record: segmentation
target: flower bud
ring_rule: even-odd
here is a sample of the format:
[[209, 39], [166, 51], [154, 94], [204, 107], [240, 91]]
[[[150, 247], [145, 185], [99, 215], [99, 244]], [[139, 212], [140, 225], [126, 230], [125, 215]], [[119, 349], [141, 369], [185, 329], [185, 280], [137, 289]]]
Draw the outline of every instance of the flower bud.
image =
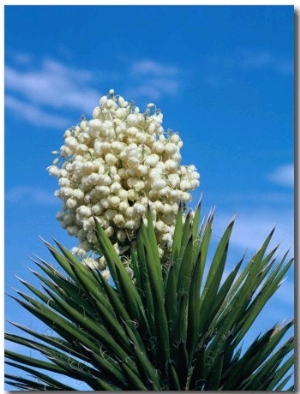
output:
[[127, 124], [130, 126], [134, 126], [138, 125], [139, 121], [137, 114], [129, 114], [127, 118]]
[[91, 209], [93, 215], [97, 215], [97, 216], [101, 214], [103, 212], [103, 208], [101, 204], [100, 203], [96, 203], [98, 204], [93, 205]]
[[135, 203], [133, 207], [134, 212], [138, 215], [141, 215], [145, 213], [146, 209], [143, 205], [139, 203]]
[[101, 271], [101, 275], [103, 276], [106, 281], [110, 281], [109, 280], [111, 276], [111, 275], [108, 269]]
[[92, 212], [91, 212], [90, 208], [89, 208], [86, 206], [80, 206], [77, 210], [76, 212], [81, 216], [85, 216], [87, 217], [91, 216]]
[[120, 198], [117, 196], [109, 196], [108, 199], [109, 203], [114, 207], [117, 207], [120, 203]]
[[55, 165], [51, 165], [53, 166], [49, 166], [47, 169], [49, 174], [50, 175], [58, 177], [60, 176], [60, 169]]
[[170, 159], [165, 162], [165, 168], [168, 172], [172, 172], [176, 171], [176, 170], [178, 166], [178, 165], [174, 160], [170, 160]]
[[152, 188], [155, 190], [159, 190], [165, 188], [166, 186], [166, 181], [162, 179], [158, 179], [154, 180], [154, 181], [152, 185]]
[[105, 156], [105, 160], [108, 165], [113, 165], [117, 163], [118, 162], [118, 158], [114, 155], [110, 153], [107, 153]]
[[73, 198], [68, 198], [66, 202], [67, 207], [70, 209], [72, 209], [76, 207], [77, 203], [77, 201]]
[[159, 156], [155, 154], [152, 154], [147, 157], [146, 157], [145, 161], [145, 165], [152, 167], [153, 167], [157, 164], [159, 160]]
[[118, 230], [116, 235], [118, 240], [121, 242], [125, 242], [126, 238], [127, 240], [127, 235], [125, 231], [121, 230]]
[[99, 269], [99, 265], [98, 261], [91, 257], [88, 257], [84, 259], [83, 258], [82, 263], [83, 265], [90, 268], [91, 269], [95, 270]]
[[125, 223], [125, 228], [132, 230], [138, 227], [138, 223], [137, 222], [133, 220], [130, 220]]
[[[125, 219], [123, 215], [122, 214], [118, 214], [114, 216], [113, 219], [114, 224], [120, 228], [123, 228], [125, 224]], [[118, 237], [118, 232], [117, 235]]]
[[106, 234], [108, 237], [112, 237], [113, 233], [114, 235], [114, 230], [112, 226], [110, 226], [104, 230]]
[[158, 141], [157, 141], [155, 142], [154, 142], [153, 146], [153, 150], [158, 154], [162, 154], [164, 152], [165, 148], [164, 144], [162, 142]]

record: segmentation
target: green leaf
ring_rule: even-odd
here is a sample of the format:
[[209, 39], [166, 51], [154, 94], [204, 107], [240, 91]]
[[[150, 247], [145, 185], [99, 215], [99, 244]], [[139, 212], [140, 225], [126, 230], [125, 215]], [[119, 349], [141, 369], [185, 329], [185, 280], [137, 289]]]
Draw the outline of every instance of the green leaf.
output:
[[[113, 285], [106, 281], [99, 271], [86, 267], [64, 247], [56, 241], [59, 251], [45, 242], [47, 247], [56, 260], [63, 273], [43, 260], [35, 262], [44, 274], [32, 271], [42, 284], [38, 289], [20, 278], [22, 283], [35, 297], [16, 291], [20, 298], [11, 297], [18, 303], [52, 330], [53, 336], [39, 333], [15, 323], [11, 323], [31, 338], [7, 333], [7, 340], [39, 352], [47, 361], [6, 351], [7, 364], [32, 375], [29, 379], [10, 375], [6, 375], [7, 383], [20, 390], [64, 390], [68, 387], [42, 370], [76, 378], [86, 383], [95, 391], [146, 390], [203, 390], [231, 391], [240, 390], [282, 390], [288, 384], [293, 364], [293, 338], [284, 339], [294, 322], [274, 327], [260, 336], [243, 351], [240, 344], [267, 302], [275, 293], [292, 264], [293, 260], [286, 261], [287, 254], [276, 264], [275, 249], [267, 251], [274, 229], [268, 236], [262, 246], [241, 271], [243, 258], [225, 279], [224, 274], [231, 233], [234, 220], [230, 222], [217, 246], [211, 263], [207, 258], [212, 235], [213, 212], [199, 225], [201, 200], [194, 215], [184, 216], [182, 205], [178, 211], [170, 261], [164, 257], [160, 259], [151, 213], [148, 207], [146, 225], [143, 220], [126, 257], [131, 257], [130, 267], [135, 271], [133, 280], [127, 272], [122, 261], [105, 232], [96, 221], [95, 230], [100, 247], [106, 260], [113, 279]], [[208, 274], [203, 284], [204, 273], [208, 267]]]
[[229, 242], [230, 237], [234, 223], [234, 217], [230, 222], [223, 235], [219, 243], [212, 261], [207, 277], [201, 297], [201, 301], [200, 312], [201, 320], [199, 326], [199, 334], [207, 330], [210, 324], [212, 313], [215, 309], [211, 307], [211, 302], [216, 299], [219, 287], [223, 274], [225, 266], [226, 261]]
[[202, 195], [197, 205], [194, 215], [192, 226], [192, 231], [194, 241], [198, 236], [199, 228], [200, 215], [201, 211], [202, 199]]
[[134, 285], [130, 277], [122, 263], [119, 258], [113, 246], [110, 241], [105, 232], [101, 227], [99, 223], [96, 220], [96, 232], [97, 238], [99, 242], [100, 247], [103, 252], [114, 281], [119, 291], [124, 303], [127, 307], [132, 320], [136, 320], [142, 322], [140, 323], [147, 327], [147, 321], [144, 309], [143, 304], [137, 290]]
[[182, 236], [183, 220], [183, 207], [181, 202], [179, 205], [177, 217], [176, 218], [175, 227], [173, 239], [172, 254], [171, 261], [178, 261], [179, 255], [180, 255], [181, 243]]
[[[90, 357], [83, 352], [82, 353], [82, 349], [77, 348], [74, 344], [75, 343], [70, 344], [69, 342], [62, 339], [60, 337], [41, 334], [37, 332], [19, 324], [13, 322], [7, 321], [11, 324], [21, 330], [29, 334], [35, 338], [37, 338], [44, 342], [49, 344], [58, 349], [62, 350], [67, 353], [85, 360], [86, 361], [90, 361]], [[13, 342], [13, 337], [10, 337], [10, 334], [6, 334], [8, 339]]]
[[116, 378], [122, 382], [124, 377], [119, 373], [118, 368], [116, 368], [117, 364], [112, 364], [102, 357], [98, 356], [99, 350], [101, 344], [97, 343], [90, 336], [86, 336], [82, 330], [78, 327], [70, 323], [58, 315], [54, 313], [51, 309], [38, 304], [37, 303], [37, 307], [25, 303], [20, 300], [15, 299], [18, 303], [59, 334], [64, 338], [71, 343], [75, 341], [80, 344], [83, 349], [88, 349], [89, 355], [91, 359], [96, 361], [107, 373]]
[[[173, 341], [181, 340], [186, 341], [187, 339], [187, 327], [188, 311], [188, 307], [190, 288], [191, 281], [190, 279], [192, 271], [193, 265], [192, 255], [193, 253], [193, 240], [191, 236], [186, 247], [179, 273], [179, 279], [177, 285], [177, 298], [178, 302], [177, 313], [177, 320], [178, 322], [175, 326], [175, 334], [173, 337]], [[177, 331], [180, 331], [180, 335], [176, 334], [176, 330]], [[180, 327], [179, 330], [176, 329]]]
[[152, 249], [156, 246], [151, 244], [146, 231], [145, 226], [142, 222], [140, 230], [140, 233], [143, 237], [145, 254], [146, 258], [146, 266], [148, 274], [154, 307], [154, 321], [155, 329], [157, 340], [157, 346], [160, 350], [158, 355], [161, 367], [166, 367], [169, 357], [170, 352], [169, 343], [169, 335], [167, 319], [166, 312], [164, 306], [164, 291], [163, 287], [162, 271], [155, 268], [156, 261], [155, 255], [152, 254]]
[[[50, 386], [44, 383], [39, 383], [35, 380], [31, 380], [16, 376], [11, 375], [9, 374], [5, 374], [5, 377], [13, 380], [6, 380], [5, 383], [26, 391], [43, 391], [55, 389], [55, 390], [59, 388], [56, 384], [57, 383], [52, 383]], [[67, 390], [73, 391], [75, 390], [71, 388], [67, 388]], [[17, 363], [16, 367], [20, 368]]]
[[178, 302], [177, 295], [177, 283], [178, 279], [176, 273], [175, 263], [172, 262], [169, 266], [166, 278], [165, 302], [165, 307], [168, 326], [170, 335], [172, 335], [174, 329], [177, 312], [177, 306]]

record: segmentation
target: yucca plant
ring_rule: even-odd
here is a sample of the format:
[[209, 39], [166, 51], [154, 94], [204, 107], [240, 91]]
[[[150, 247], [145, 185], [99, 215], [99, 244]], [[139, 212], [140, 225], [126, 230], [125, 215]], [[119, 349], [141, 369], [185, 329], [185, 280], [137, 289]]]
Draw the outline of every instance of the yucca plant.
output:
[[17, 302], [54, 331], [54, 335], [41, 334], [17, 323], [11, 323], [27, 334], [31, 334], [32, 340], [13, 334], [6, 334], [7, 340], [40, 352], [48, 361], [6, 350], [7, 364], [29, 374], [27, 377], [6, 374], [7, 384], [22, 390], [77, 390], [52, 377], [53, 373], [64, 375], [86, 383], [93, 390], [155, 390], [223, 390], [280, 391], [286, 388], [292, 374], [293, 360], [293, 337], [286, 339], [286, 334], [293, 325], [293, 321], [272, 327], [253, 341], [246, 349], [242, 349], [242, 342], [254, 322], [267, 302], [275, 293], [293, 261], [287, 259], [287, 254], [278, 262], [275, 256], [277, 248], [269, 251], [268, 246], [272, 237], [272, 231], [256, 254], [246, 263], [241, 259], [229, 275], [224, 278], [229, 242], [235, 218], [231, 220], [220, 240], [211, 261], [208, 256], [212, 232], [213, 212], [200, 224], [200, 202], [194, 214], [185, 216], [181, 205], [177, 216], [172, 250], [168, 260], [161, 263], [150, 210], [138, 230], [127, 257], [134, 274], [132, 279], [107, 235], [96, 219], [95, 230], [99, 246], [106, 259], [113, 281], [109, 284], [99, 271], [86, 267], [56, 240], [57, 249], [45, 242], [47, 247], [65, 273], [42, 260], [35, 261], [44, 274], [34, 272], [41, 282], [44, 290], [38, 289], [25, 281], [21, 280], [34, 296], [30, 296], [18, 291]]

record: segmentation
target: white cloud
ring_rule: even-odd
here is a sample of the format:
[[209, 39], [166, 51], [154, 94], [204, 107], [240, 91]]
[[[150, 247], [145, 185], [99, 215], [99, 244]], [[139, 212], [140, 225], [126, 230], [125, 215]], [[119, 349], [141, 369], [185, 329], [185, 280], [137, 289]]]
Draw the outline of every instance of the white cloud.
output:
[[157, 100], [164, 96], [177, 96], [181, 84], [180, 71], [177, 67], [170, 65], [165, 65], [149, 59], [135, 62], [131, 66], [131, 86], [127, 89], [126, 94], [135, 97], [143, 97], [149, 100]]
[[96, 105], [98, 101], [100, 93], [86, 85], [93, 80], [93, 74], [85, 70], [77, 70], [67, 67], [60, 63], [49, 59], [45, 59], [38, 70], [32, 70], [28, 71], [24, 70], [20, 71], [11, 67], [7, 66], [5, 70], [5, 78], [6, 88], [16, 93], [20, 94], [26, 99], [34, 103], [41, 105], [45, 105], [55, 109], [60, 108], [74, 108], [91, 112]]
[[31, 61], [33, 60], [31, 55], [25, 52], [11, 51], [10, 50], [10, 55], [11, 55], [14, 61], [20, 64], [27, 65], [33, 62]]
[[[284, 253], [290, 248], [290, 254], [293, 254], [294, 234], [294, 221], [293, 212], [287, 210], [279, 212], [252, 208], [253, 209], [246, 212], [237, 213], [231, 239], [231, 246], [236, 247], [240, 250], [248, 251], [251, 254], [259, 249], [273, 228], [276, 228], [272, 240], [269, 246], [274, 247], [280, 244], [280, 253]], [[215, 223], [215, 228], [214, 232], [217, 236], [221, 236], [231, 217], [230, 214], [216, 212]]]
[[248, 69], [259, 69], [268, 68], [272, 69], [281, 74], [289, 74], [293, 73], [293, 59], [289, 60], [281, 56], [274, 54], [269, 51], [265, 50], [250, 51], [248, 50], [242, 50], [237, 60], [238, 65], [243, 68]]
[[270, 175], [269, 173], [268, 179], [282, 186], [294, 187], [294, 166], [292, 163], [280, 166], [274, 170]]
[[268, 50], [262, 49], [247, 49], [243, 48], [235, 51], [226, 55], [216, 55], [210, 58], [209, 60], [212, 65], [217, 65], [219, 69], [222, 67], [225, 69], [242, 69], [246, 71], [249, 70], [258, 70], [269, 69], [274, 71], [279, 74], [284, 75], [292, 75], [294, 68], [293, 59], [286, 58], [284, 55], [278, 54], [273, 53]]
[[274, 295], [274, 301], [282, 303], [283, 308], [284, 307], [293, 307], [295, 303], [294, 298], [294, 292], [295, 294], [294, 287], [294, 282], [290, 279], [285, 279]]
[[135, 62], [132, 66], [132, 72], [136, 74], [137, 73], [138, 74], [145, 75], [144, 74], [156, 76], [158, 77], [165, 76], [171, 77], [179, 74], [179, 69], [176, 67], [167, 65], [163, 65], [155, 61], [153, 61], [148, 59], [146, 60]]
[[49, 127], [53, 128], [66, 129], [72, 123], [70, 119], [57, 115], [53, 115], [40, 108], [39, 106], [31, 103], [27, 103], [21, 100], [15, 98], [9, 95], [7, 95], [5, 99], [5, 103], [6, 107], [16, 113], [19, 119], [23, 119], [34, 125], [42, 127]]
[[270, 66], [274, 63], [275, 59], [273, 55], [272, 56], [270, 52], [266, 51], [250, 52], [252, 51], [242, 51], [239, 59], [238, 60], [239, 65], [244, 68], [262, 68]]
[[[286, 210], [280, 213], [258, 209], [252, 209], [252, 212], [237, 214], [230, 242], [229, 251], [229, 256], [224, 277], [226, 277], [245, 252], [245, 262], [246, 264], [262, 245], [266, 238], [275, 226], [275, 231], [271, 240], [268, 251], [279, 245], [275, 255], [277, 264], [287, 251], [289, 251], [286, 262], [294, 256], [293, 245], [293, 213]], [[265, 329], [268, 329], [273, 324], [286, 318], [288, 319], [293, 316], [294, 296], [293, 269], [290, 269], [285, 275], [283, 283], [272, 297], [261, 315], [250, 331], [251, 336], [255, 336]], [[216, 212], [214, 223], [213, 238], [218, 242], [229, 222], [231, 215], [220, 212]]]
[[176, 95], [179, 89], [180, 84], [179, 81], [174, 80], [167, 78], [156, 78], [152, 79], [149, 79], [140, 83], [131, 85], [133, 87], [126, 89], [126, 95], [134, 97], [141, 97], [145, 98], [149, 100], [158, 100], [162, 97], [166, 95]]
[[167, 65], [149, 59], [128, 63], [125, 67], [122, 75], [114, 70], [105, 71], [100, 69], [96, 71], [71, 67], [53, 59], [43, 58], [40, 62], [28, 53], [20, 52], [12, 52], [11, 57], [13, 66], [8, 64], [5, 69], [5, 84], [7, 92], [6, 105], [9, 110], [15, 112], [25, 120], [34, 125], [48, 126], [61, 128], [66, 126], [66, 120], [69, 126], [75, 121], [71, 122], [63, 115], [69, 110], [75, 110], [89, 117], [103, 93], [94, 88], [102, 80], [110, 84], [105, 89], [113, 88], [116, 80], [125, 81], [124, 92], [115, 92], [122, 95], [129, 99], [145, 98], [150, 101], [159, 99], [164, 96], [176, 96], [180, 86], [180, 70], [173, 65]]
[[[279, 209], [284, 209], [292, 207], [294, 202], [293, 191], [289, 188], [277, 188], [273, 191], [265, 189], [261, 191], [259, 190], [252, 190], [243, 193], [238, 190], [230, 190], [225, 193], [217, 194], [212, 190], [204, 192], [204, 200], [214, 206], [220, 207], [221, 206], [231, 207], [233, 213], [237, 209], [249, 209], [250, 206], [261, 207], [265, 207], [269, 208], [271, 206], [282, 207]], [[195, 206], [200, 197], [201, 192], [199, 190], [195, 190], [192, 194], [193, 198], [192, 202], [192, 206]]]
[[6, 191], [5, 196], [6, 201], [13, 204], [28, 204], [51, 205], [55, 205], [58, 203], [58, 199], [54, 198], [53, 193], [49, 192], [46, 190], [30, 186], [16, 186]]

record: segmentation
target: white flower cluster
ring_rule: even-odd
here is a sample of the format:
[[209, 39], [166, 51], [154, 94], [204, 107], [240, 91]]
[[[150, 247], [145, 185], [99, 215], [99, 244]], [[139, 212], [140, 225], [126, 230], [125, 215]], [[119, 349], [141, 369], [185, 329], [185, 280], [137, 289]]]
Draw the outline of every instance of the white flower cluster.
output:
[[[171, 246], [176, 214], [180, 202], [186, 203], [191, 200], [190, 191], [198, 187], [200, 176], [193, 165], [187, 166], [180, 165], [181, 160], [180, 149], [183, 144], [178, 134], [169, 131], [165, 133], [162, 126], [163, 114], [152, 104], [148, 104], [146, 111], [142, 114], [138, 107], [115, 94], [111, 89], [108, 95], [100, 98], [99, 105], [94, 110], [92, 120], [81, 119], [81, 123], [64, 132], [64, 145], [55, 154], [59, 155], [48, 169], [49, 174], [58, 177], [60, 189], [54, 193], [63, 201], [62, 211], [57, 214], [57, 218], [69, 234], [78, 238], [80, 246], [72, 251], [84, 259], [91, 250], [97, 251], [94, 218], [97, 218], [111, 240], [121, 246], [128, 245], [139, 226], [149, 204], [153, 216], [157, 239], [162, 254], [166, 245]], [[91, 267], [91, 261], [84, 261]], [[100, 266], [104, 269], [103, 261]]]

